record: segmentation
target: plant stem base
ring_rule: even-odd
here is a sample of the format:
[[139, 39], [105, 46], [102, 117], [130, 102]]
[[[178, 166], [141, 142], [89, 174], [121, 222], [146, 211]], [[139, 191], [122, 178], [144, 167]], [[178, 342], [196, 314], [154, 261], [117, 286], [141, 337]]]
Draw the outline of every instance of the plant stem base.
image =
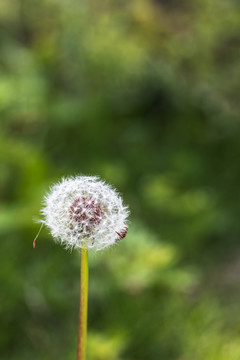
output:
[[88, 297], [88, 250], [84, 249], [81, 249], [81, 270], [80, 291], [80, 295], [79, 318], [78, 338], [77, 355], [77, 360], [85, 360], [86, 358], [86, 354], [87, 332], [87, 319]]

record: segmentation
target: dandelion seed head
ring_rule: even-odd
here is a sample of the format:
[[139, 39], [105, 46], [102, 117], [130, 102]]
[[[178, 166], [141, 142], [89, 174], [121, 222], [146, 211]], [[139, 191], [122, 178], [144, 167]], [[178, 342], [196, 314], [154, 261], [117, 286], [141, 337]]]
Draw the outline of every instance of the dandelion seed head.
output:
[[126, 227], [129, 212], [127, 207], [123, 205], [121, 196], [109, 185], [102, 181], [98, 177], [84, 176], [79, 176], [70, 178], [64, 178], [57, 184], [55, 184], [45, 198], [44, 205], [42, 212], [44, 219], [42, 222], [48, 226], [55, 241], [59, 242], [67, 248], [74, 249], [80, 248], [100, 250], [113, 244], [120, 240], [119, 236]]

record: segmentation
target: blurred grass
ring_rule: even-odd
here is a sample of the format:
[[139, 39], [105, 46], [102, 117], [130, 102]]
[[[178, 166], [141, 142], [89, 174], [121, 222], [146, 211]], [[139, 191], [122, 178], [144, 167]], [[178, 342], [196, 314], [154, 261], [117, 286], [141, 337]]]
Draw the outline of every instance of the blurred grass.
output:
[[0, 336], [1, 360], [75, 359], [77, 335], [79, 268], [79, 253], [71, 254], [53, 243], [46, 229], [42, 231], [34, 251], [31, 245], [39, 227], [32, 219], [38, 219], [43, 197], [49, 187], [62, 176], [78, 174], [99, 175], [119, 189], [132, 212], [128, 236], [114, 248], [90, 256], [89, 330], [88, 360], [192, 360], [238, 360], [240, 356], [239, 329], [240, 270], [239, 227], [240, 203], [239, 179], [240, 131], [239, 83], [240, 7], [237, 1], [197, 0], [139, 0], [116, 2], [109, 0], [102, 2], [41, 0], [16, 0], [0, 2], [0, 199], [0, 304]]

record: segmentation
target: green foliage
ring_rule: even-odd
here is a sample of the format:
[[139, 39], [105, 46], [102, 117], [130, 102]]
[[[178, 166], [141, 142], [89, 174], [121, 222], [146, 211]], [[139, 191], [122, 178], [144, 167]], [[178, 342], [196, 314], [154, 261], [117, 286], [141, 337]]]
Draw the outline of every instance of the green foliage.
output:
[[94, 360], [226, 360], [238, 360], [240, 356], [239, 330], [239, 227], [240, 203], [239, 180], [240, 131], [239, 80], [240, 8], [238, 2], [223, 0], [166, 1], [162, 0], [104, 1], [15, 0], [0, 2], [1, 40], [0, 83], [0, 263], [1, 303], [0, 343], [2, 360], [17, 359], [31, 360], [74, 359], [76, 352], [79, 280], [79, 253], [70, 254], [55, 244], [44, 228], [33, 251], [32, 242], [40, 226], [31, 220], [38, 219], [43, 197], [49, 186], [61, 177], [76, 174], [99, 175], [119, 189], [132, 212], [128, 236], [112, 249], [90, 255], [89, 327], [88, 360]]

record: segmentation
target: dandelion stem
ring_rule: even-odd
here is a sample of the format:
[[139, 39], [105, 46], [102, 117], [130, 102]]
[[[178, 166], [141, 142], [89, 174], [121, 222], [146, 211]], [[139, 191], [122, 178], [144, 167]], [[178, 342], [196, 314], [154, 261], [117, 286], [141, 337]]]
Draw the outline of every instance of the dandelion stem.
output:
[[87, 319], [88, 297], [88, 250], [84, 249], [81, 249], [81, 272], [80, 291], [80, 295], [79, 318], [78, 338], [77, 355], [77, 360], [85, 360], [86, 358], [86, 353], [87, 331]]

